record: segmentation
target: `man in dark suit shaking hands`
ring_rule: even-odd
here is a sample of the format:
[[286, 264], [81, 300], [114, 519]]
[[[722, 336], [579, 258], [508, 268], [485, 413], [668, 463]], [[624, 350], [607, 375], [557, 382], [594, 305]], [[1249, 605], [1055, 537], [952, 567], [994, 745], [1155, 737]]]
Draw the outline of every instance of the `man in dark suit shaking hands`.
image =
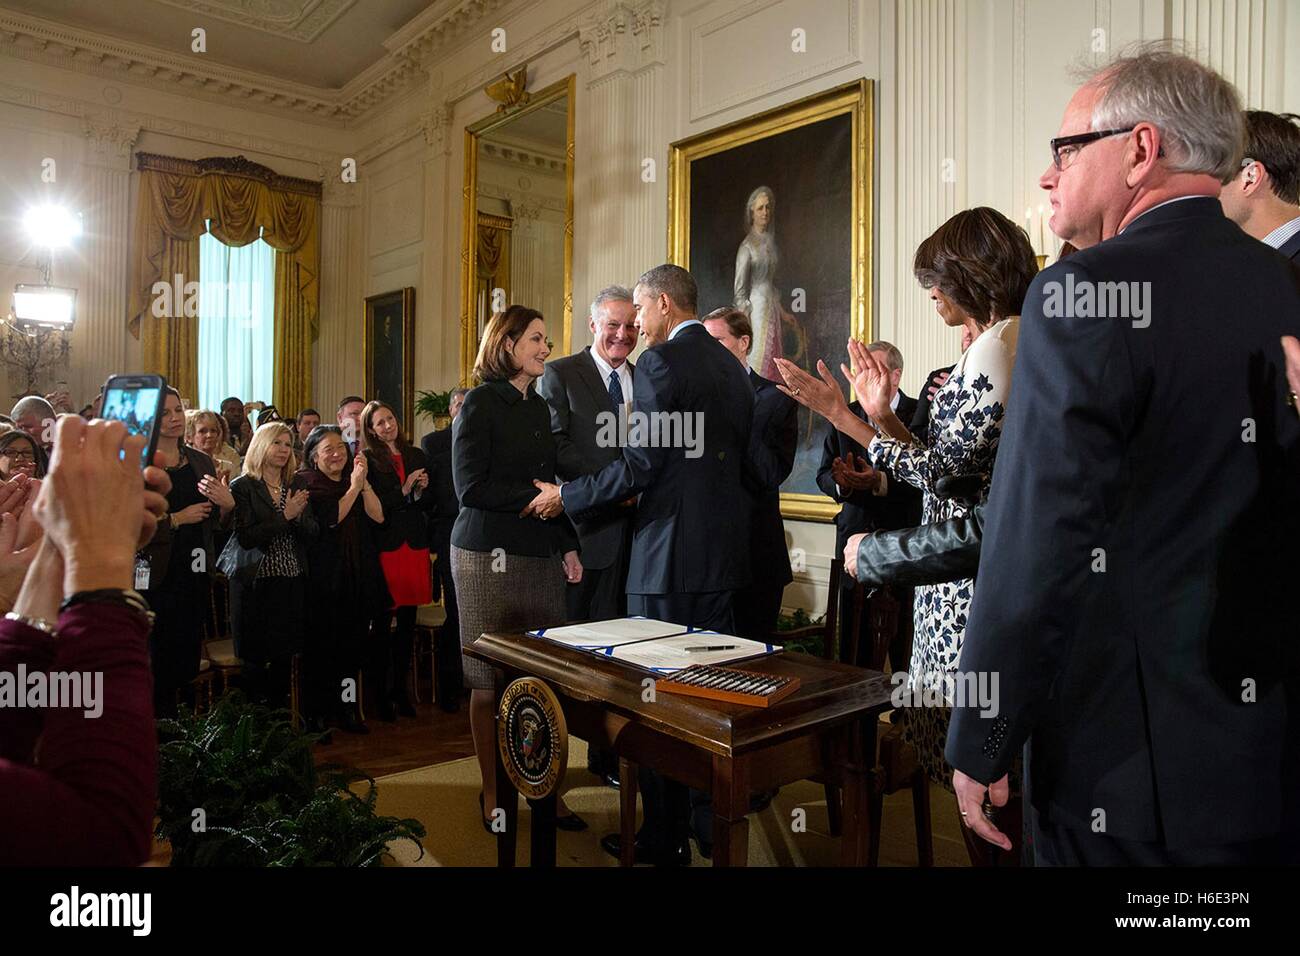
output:
[[1300, 267], [1300, 115], [1249, 110], [1244, 113], [1246, 129], [1245, 157], [1236, 176], [1223, 187], [1220, 198], [1225, 214], [1250, 235], [1275, 249]]
[[[603, 426], [611, 414], [624, 417], [632, 405], [634, 364], [627, 359], [637, 344], [636, 312], [630, 290], [612, 285], [598, 293], [589, 312], [589, 327], [594, 337], [592, 345], [575, 354], [548, 362], [536, 390], [548, 403], [556, 442], [558, 477], [566, 481], [597, 472], [623, 454], [621, 444], [603, 441]], [[626, 585], [635, 502], [630, 498], [593, 512], [589, 517], [575, 521], [581, 547], [584, 571], [581, 583], [567, 585], [568, 615], [572, 621], [605, 620], [626, 615]]]
[[[541, 490], [526, 511], [550, 518], [564, 510], [572, 519], [639, 494], [627, 586], [629, 612], [678, 624], [735, 633], [733, 593], [750, 583], [749, 554], [751, 499], [745, 483], [755, 392], [743, 368], [697, 319], [697, 287], [689, 272], [675, 265], [661, 265], [642, 275], [633, 292], [637, 325], [650, 347], [638, 359], [628, 431], [621, 456], [599, 471], [557, 486], [536, 481]], [[642, 768], [640, 779], [646, 818], [636, 844], [636, 860], [667, 865], [689, 864], [689, 795], [682, 785]], [[611, 834], [601, 841], [607, 851], [619, 855], [619, 834]]]
[[1037, 275], [1024, 300], [1015, 377], [991, 489], [976, 590], [960, 659], [966, 677], [999, 677], [993, 706], [970, 701], [954, 709], [946, 749], [963, 822], [993, 844], [1011, 845], [981, 811], [987, 791], [994, 806], [1006, 802], [1007, 774], [1027, 737], [1035, 852], [1040, 865], [1246, 864], [1276, 860], [1296, 848], [1285, 838], [1297, 815], [1297, 629], [1291, 556], [1300, 537], [1300, 422], [1284, 408], [1287, 387], [1281, 340], [1300, 315], [1300, 283], [1290, 262], [1228, 221], [1218, 199], [1221, 184], [1238, 174], [1244, 136], [1239, 96], [1229, 83], [1191, 58], [1145, 49], [1102, 68], [1071, 98], [1040, 185], [1051, 192], [1052, 231], [1081, 250]]
[[751, 581], [747, 549], [751, 503], [743, 481], [753, 413], [754, 391], [743, 369], [696, 317], [697, 284], [686, 270], [669, 263], [643, 274], [633, 292], [638, 326], [649, 346], [638, 361], [627, 441], [620, 456], [596, 474], [577, 478], [560, 486], [538, 482], [542, 490], [528, 510], [548, 517], [563, 510], [573, 519], [640, 493], [627, 584], [629, 613], [734, 634], [733, 593]]

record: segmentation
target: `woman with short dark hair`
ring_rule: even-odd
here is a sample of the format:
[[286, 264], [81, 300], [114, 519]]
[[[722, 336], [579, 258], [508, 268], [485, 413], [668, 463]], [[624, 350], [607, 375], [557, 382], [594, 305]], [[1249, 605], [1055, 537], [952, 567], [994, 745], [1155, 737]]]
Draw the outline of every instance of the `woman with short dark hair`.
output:
[[[870, 354], [860, 343], [849, 342], [853, 383], [863, 408], [876, 427], [851, 413], [824, 363], [818, 363], [822, 381], [783, 360], [778, 361], [789, 395], [828, 418], [833, 426], [861, 442], [874, 466], [921, 489], [924, 524], [964, 516], [987, 499], [1011, 383], [1021, 306], [1038, 265], [1025, 232], [996, 210], [981, 207], [955, 214], [917, 248], [913, 271], [946, 325], [963, 328], [973, 338], [944, 385], [934, 394], [927, 442], [914, 438], [890, 408], [889, 368], [883, 356]], [[914, 699], [935, 701], [938, 706], [914, 706], [900, 709], [906, 735], [930, 777], [951, 790], [952, 772], [943, 756], [964, 632], [976, 581], [968, 579], [916, 587], [914, 606], [914, 640], [907, 685]], [[978, 488], [966, 497], [942, 497], [936, 493], [937, 482], [951, 476], [979, 476]], [[977, 841], [967, 844], [974, 862], [983, 851]], [[847, 545], [855, 550], [861, 538], [854, 535]], [[1018, 799], [1009, 812], [1019, 813]]]
[[369, 733], [360, 716], [356, 686], [350, 695], [344, 693], [344, 681], [357, 679], [371, 619], [387, 610], [390, 601], [374, 537], [385, 516], [379, 499], [368, 479], [368, 463], [365, 455], [353, 459], [338, 425], [319, 425], [310, 432], [303, 446], [304, 466], [298, 473], [298, 481], [308, 492], [319, 535], [308, 544], [307, 614], [311, 638], [304, 649], [304, 674], [310, 730], [323, 732], [326, 721], [334, 720], [341, 729], [353, 733]]
[[[484, 382], [467, 394], [459, 416], [453, 421], [452, 456], [455, 488], [461, 507], [451, 534], [451, 566], [457, 595], [462, 646], [468, 646], [487, 631], [516, 631], [566, 622], [566, 582], [579, 583], [582, 575], [577, 536], [567, 515], [550, 520], [521, 513], [539, 492], [533, 480], [554, 481], [556, 472], [556, 447], [550, 424], [549, 406], [534, 389], [550, 350], [542, 314], [514, 304], [490, 320], [477, 357], [474, 373]], [[484, 826], [497, 804], [495, 771], [494, 672], [489, 665], [468, 656], [463, 658], [465, 682], [470, 689], [470, 724], [483, 781]], [[586, 827], [575, 814], [566, 813], [562, 803], [558, 825], [568, 830]]]
[[41, 478], [45, 476], [48, 464], [44, 450], [25, 432], [14, 430], [0, 435], [0, 477], [7, 481], [19, 473], [24, 474], [29, 478]]

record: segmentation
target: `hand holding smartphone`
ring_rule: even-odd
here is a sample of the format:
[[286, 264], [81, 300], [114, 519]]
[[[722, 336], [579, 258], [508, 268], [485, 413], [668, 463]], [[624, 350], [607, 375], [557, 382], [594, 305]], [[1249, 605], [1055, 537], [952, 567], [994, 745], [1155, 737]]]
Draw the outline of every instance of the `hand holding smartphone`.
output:
[[129, 434], [148, 436], [140, 464], [142, 469], [151, 463], [156, 452], [164, 402], [166, 383], [161, 375], [115, 375], [110, 377], [104, 387], [101, 418], [120, 421], [126, 425]]

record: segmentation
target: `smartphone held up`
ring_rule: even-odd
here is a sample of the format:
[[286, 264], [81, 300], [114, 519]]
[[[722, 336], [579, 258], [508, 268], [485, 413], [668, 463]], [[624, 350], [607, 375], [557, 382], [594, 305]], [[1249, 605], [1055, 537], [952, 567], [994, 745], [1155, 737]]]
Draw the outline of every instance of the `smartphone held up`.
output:
[[125, 424], [130, 435], [143, 435], [147, 438], [140, 464], [142, 469], [152, 462], [157, 445], [167, 382], [162, 376], [149, 374], [112, 375], [105, 384], [101, 414], [103, 419], [120, 421]]

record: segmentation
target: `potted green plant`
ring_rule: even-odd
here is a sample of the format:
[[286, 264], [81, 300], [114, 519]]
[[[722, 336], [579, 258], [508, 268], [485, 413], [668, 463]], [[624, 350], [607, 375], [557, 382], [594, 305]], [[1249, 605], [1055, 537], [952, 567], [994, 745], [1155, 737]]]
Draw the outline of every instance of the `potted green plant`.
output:
[[[311, 749], [319, 735], [305, 734], [294, 728], [288, 712], [253, 704], [237, 691], [226, 695], [207, 714], [159, 720], [159, 820], [155, 834], [171, 843], [171, 866], [380, 866], [392, 841], [407, 839], [419, 846], [426, 829], [417, 820], [378, 816], [375, 810], [377, 790], [372, 777], [353, 768], [336, 765], [316, 766]], [[365, 792], [358, 794], [352, 785], [365, 781]]]
[[441, 392], [420, 390], [416, 392], [415, 410], [417, 415], [426, 416], [432, 419], [435, 430], [442, 430], [450, 425], [450, 410], [451, 390]]

